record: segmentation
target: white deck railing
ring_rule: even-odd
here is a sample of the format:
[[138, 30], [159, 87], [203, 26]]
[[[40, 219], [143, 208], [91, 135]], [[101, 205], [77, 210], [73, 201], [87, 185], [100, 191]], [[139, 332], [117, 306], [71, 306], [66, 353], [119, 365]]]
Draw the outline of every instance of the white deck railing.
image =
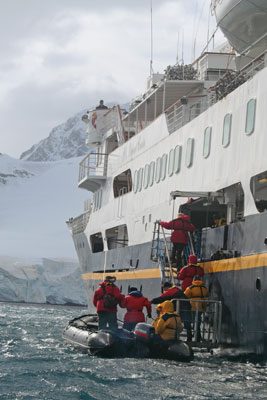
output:
[[79, 182], [80, 182], [85, 178], [101, 177], [105, 177], [107, 175], [108, 155], [105, 153], [101, 153], [91, 152], [80, 162], [79, 173]]
[[186, 124], [198, 116], [208, 108], [208, 96], [202, 95], [204, 96], [191, 96], [184, 99], [179, 100], [165, 111], [168, 129], [169, 133], [172, 133]]

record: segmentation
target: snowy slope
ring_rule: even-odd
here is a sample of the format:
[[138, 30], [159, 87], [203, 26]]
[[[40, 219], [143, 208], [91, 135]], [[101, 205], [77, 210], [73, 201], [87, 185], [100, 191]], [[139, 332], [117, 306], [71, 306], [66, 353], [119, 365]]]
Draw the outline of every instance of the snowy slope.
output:
[[[5, 179], [5, 183], [0, 184], [0, 255], [27, 257], [51, 258], [55, 257], [76, 258], [76, 254], [70, 234], [65, 223], [68, 218], [83, 213], [83, 202], [89, 198], [89, 193], [78, 189], [77, 184], [78, 170], [80, 158], [75, 158], [54, 162], [30, 162], [14, 159], [5, 155], [0, 155], [0, 174], [9, 176]], [[23, 177], [20, 172], [24, 171]]]

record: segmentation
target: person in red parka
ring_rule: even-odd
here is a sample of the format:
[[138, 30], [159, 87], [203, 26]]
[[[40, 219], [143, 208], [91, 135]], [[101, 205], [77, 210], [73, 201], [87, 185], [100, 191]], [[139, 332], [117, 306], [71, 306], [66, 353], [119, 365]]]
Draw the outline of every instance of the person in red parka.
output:
[[192, 232], [196, 229], [194, 225], [190, 222], [190, 217], [179, 212], [178, 218], [173, 220], [169, 222], [160, 222], [160, 224], [163, 228], [173, 230], [171, 237], [171, 241], [173, 244], [171, 260], [174, 265], [176, 262], [177, 269], [181, 269], [183, 265], [182, 262], [182, 253], [187, 244], [189, 239], [188, 232]]
[[145, 322], [145, 317], [143, 311], [143, 307], [146, 307], [148, 317], [151, 318], [151, 303], [147, 298], [143, 296], [141, 292], [137, 290], [134, 286], [129, 289], [129, 294], [124, 299], [121, 303], [121, 307], [128, 309], [124, 317], [124, 323], [123, 328], [129, 330], [134, 330], [136, 324], [140, 322]]
[[110, 329], [118, 329], [117, 318], [117, 304], [121, 304], [125, 296], [121, 294], [119, 288], [113, 283], [116, 281], [116, 277], [112, 276], [107, 276], [104, 281], [99, 284], [101, 286], [94, 292], [93, 303], [97, 309], [98, 319], [98, 329], [106, 329], [108, 325]]
[[200, 277], [204, 276], [204, 272], [203, 268], [198, 265], [197, 264], [197, 258], [195, 255], [191, 254], [188, 261], [188, 265], [182, 268], [177, 277], [178, 277], [179, 280], [182, 280], [181, 288], [184, 290], [188, 287], [192, 285], [193, 280], [194, 276], [198, 275]]

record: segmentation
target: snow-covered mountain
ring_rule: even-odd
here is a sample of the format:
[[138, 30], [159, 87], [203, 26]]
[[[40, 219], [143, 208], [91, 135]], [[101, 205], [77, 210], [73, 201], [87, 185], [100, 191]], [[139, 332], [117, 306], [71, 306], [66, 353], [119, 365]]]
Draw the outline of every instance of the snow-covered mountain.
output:
[[74, 304], [87, 305], [87, 299], [85, 289], [80, 274], [80, 269], [77, 262], [65, 260], [51, 260], [47, 259], [30, 261], [11, 257], [0, 257], [0, 301], [9, 301], [39, 303], [62, 304]]
[[74, 157], [79, 157], [88, 154], [88, 147], [85, 143], [86, 135], [86, 125], [81, 120], [81, 116], [86, 113], [86, 109], [69, 118], [66, 122], [59, 125], [52, 130], [48, 137], [42, 140], [38, 143], [34, 145], [28, 150], [21, 154], [20, 159], [31, 161], [56, 161], [64, 159], [68, 159]]

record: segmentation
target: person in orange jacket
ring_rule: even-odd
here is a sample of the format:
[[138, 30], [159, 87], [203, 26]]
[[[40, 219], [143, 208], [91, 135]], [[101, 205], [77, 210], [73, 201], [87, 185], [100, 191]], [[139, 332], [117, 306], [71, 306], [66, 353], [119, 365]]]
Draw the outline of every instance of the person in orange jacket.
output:
[[168, 229], [173, 231], [171, 235], [171, 241], [173, 244], [171, 259], [171, 262], [177, 266], [177, 269], [181, 269], [183, 265], [182, 260], [182, 253], [187, 244], [189, 239], [188, 232], [192, 232], [196, 229], [194, 225], [190, 222], [190, 217], [182, 213], [178, 213], [177, 219], [171, 220], [173, 221], [165, 222], [161, 221], [160, 224], [163, 228]]
[[174, 307], [171, 301], [167, 300], [157, 306], [160, 313], [158, 318], [154, 321], [155, 333], [155, 339], [160, 342], [165, 341], [175, 340], [179, 340], [179, 334], [183, 329], [183, 325], [180, 318], [176, 312], [174, 312]]
[[128, 294], [121, 303], [121, 307], [128, 309], [124, 317], [124, 323], [123, 328], [129, 330], [134, 330], [137, 323], [141, 322], [145, 322], [145, 317], [143, 312], [143, 308], [146, 307], [148, 317], [151, 318], [151, 303], [147, 298], [143, 296], [141, 292], [136, 289], [135, 287], [131, 287]]
[[209, 295], [208, 289], [206, 287], [200, 277], [196, 275], [193, 279], [193, 282], [191, 286], [187, 287], [184, 293], [190, 301], [191, 305], [193, 323], [195, 321], [197, 313], [198, 313], [197, 329], [197, 341], [201, 341], [201, 334], [200, 329], [202, 313], [206, 311], [206, 301], [205, 301]]
[[93, 303], [97, 309], [98, 319], [98, 325], [99, 329], [106, 329], [108, 325], [110, 329], [118, 329], [117, 318], [117, 304], [120, 304], [124, 300], [124, 295], [121, 294], [119, 288], [113, 283], [116, 281], [116, 277], [112, 276], [106, 276], [105, 280], [99, 284], [101, 286], [94, 292]]
[[181, 287], [183, 291], [192, 284], [194, 276], [198, 275], [198, 276], [202, 277], [204, 275], [204, 271], [203, 268], [198, 265], [197, 264], [197, 258], [195, 255], [191, 254], [188, 261], [188, 265], [183, 267], [177, 276], [179, 280], [183, 280], [182, 281]]

